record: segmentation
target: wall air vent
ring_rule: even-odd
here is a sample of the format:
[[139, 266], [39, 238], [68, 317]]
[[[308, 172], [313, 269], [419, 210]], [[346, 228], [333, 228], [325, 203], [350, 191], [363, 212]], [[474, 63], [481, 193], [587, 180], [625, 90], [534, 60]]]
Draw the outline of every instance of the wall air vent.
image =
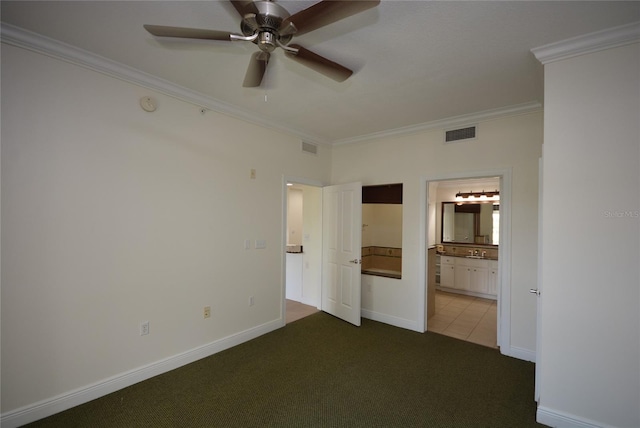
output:
[[465, 140], [475, 139], [477, 134], [477, 126], [471, 126], [463, 128], [445, 131], [445, 143], [449, 143], [458, 141]]
[[317, 155], [318, 150], [318, 146], [314, 144], [303, 141], [302, 140], [301, 147], [302, 151], [306, 153]]

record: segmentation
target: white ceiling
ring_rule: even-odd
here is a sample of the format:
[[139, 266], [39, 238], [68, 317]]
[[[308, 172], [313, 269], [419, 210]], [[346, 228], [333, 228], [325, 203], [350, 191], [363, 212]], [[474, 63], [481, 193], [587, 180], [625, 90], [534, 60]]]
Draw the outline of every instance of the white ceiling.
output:
[[[640, 2], [480, 1], [409, 1], [383, 0], [379, 6], [296, 38], [294, 42], [354, 70], [355, 74], [344, 83], [337, 83], [287, 58], [279, 48], [272, 57], [262, 88], [243, 88], [242, 84], [250, 56], [258, 48], [250, 42], [233, 42], [156, 39], [143, 29], [143, 24], [191, 27], [239, 32], [239, 15], [227, 1], [4, 1], [0, 4], [2, 21], [66, 43], [167, 80], [279, 128], [285, 128], [316, 142], [340, 143], [391, 130], [405, 128], [488, 111], [534, 106], [543, 102], [542, 67], [530, 52], [532, 48], [584, 34], [640, 20]], [[316, 1], [288, 1], [278, 1], [292, 14], [311, 5]]]

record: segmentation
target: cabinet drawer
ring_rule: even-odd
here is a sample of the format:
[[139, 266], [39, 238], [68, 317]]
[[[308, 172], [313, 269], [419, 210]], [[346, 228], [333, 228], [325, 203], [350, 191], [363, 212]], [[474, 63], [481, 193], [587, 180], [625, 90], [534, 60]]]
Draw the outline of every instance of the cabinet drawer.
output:
[[447, 256], [441, 256], [440, 262], [442, 263], [440, 264], [454, 264], [456, 259], [455, 257]]
[[486, 268], [487, 266], [488, 260], [477, 259], [465, 258], [460, 257], [456, 259], [456, 265], [480, 268]]

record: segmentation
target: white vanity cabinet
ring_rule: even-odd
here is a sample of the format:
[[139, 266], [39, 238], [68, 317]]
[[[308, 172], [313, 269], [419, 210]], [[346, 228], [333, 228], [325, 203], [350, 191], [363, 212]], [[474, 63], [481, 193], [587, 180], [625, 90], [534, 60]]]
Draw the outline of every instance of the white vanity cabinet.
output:
[[479, 293], [486, 294], [487, 292], [488, 273], [487, 260], [464, 258], [458, 257], [455, 262], [455, 288], [457, 289]]
[[499, 282], [498, 279], [498, 262], [491, 259], [488, 263], [488, 273], [487, 292], [488, 294], [497, 295]]
[[440, 287], [448, 288], [468, 294], [485, 296], [490, 297], [497, 295], [498, 281], [498, 262], [494, 260], [468, 258], [466, 257], [449, 257], [441, 256], [440, 277], [441, 275]]
[[455, 278], [455, 258], [447, 256], [440, 256], [440, 286], [443, 287], [454, 288], [455, 284], [454, 282]]
[[470, 290], [478, 293], [487, 294], [488, 276], [488, 269], [484, 267], [473, 267], [472, 270], [470, 284]]
[[471, 268], [464, 264], [458, 262], [455, 265], [455, 273], [454, 288], [461, 290], [469, 290], [471, 282]]

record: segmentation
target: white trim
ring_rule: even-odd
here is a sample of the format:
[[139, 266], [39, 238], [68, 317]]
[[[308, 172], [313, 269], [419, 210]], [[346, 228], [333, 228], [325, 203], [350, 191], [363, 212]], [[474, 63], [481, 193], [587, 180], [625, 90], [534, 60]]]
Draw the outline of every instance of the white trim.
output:
[[498, 320], [499, 318], [497, 341], [503, 354], [502, 347], [506, 349], [511, 349], [511, 263], [511, 229], [512, 173], [510, 169], [504, 170], [500, 177], [500, 244], [498, 250], [500, 285], [498, 295]]
[[419, 201], [419, 217], [418, 236], [422, 237], [419, 241], [418, 255], [420, 262], [418, 265], [418, 278], [423, 284], [418, 286], [417, 311], [417, 327], [419, 327], [419, 332], [423, 333], [427, 331], [427, 326], [428, 310], [427, 306], [428, 270], [427, 251], [428, 243], [428, 229], [427, 225], [428, 219], [428, 205], [429, 201], [428, 188], [428, 182], [424, 177], [420, 177], [419, 190], [420, 188]]
[[[512, 348], [510, 343], [511, 311], [510, 301], [511, 283], [511, 217], [512, 185], [512, 168], [502, 169], [474, 171], [438, 174], [434, 176], [422, 176], [421, 180], [426, 183], [433, 181], [461, 180], [488, 177], [500, 177], [500, 233], [499, 258], [498, 256], [500, 284], [497, 297], [498, 309], [497, 341], [502, 354], [530, 361], [532, 356], [535, 360], [535, 353], [519, 348]], [[426, 281], [427, 269], [420, 269], [421, 275], [422, 287], [426, 287]], [[420, 205], [421, 211], [427, 211], [426, 196], [421, 196]], [[426, 228], [427, 214], [421, 212], [420, 217]], [[419, 312], [419, 318], [424, 317], [425, 309], [423, 306]], [[426, 298], [422, 298], [421, 305], [426, 305]], [[426, 296], [426, 290], [421, 290], [420, 295]], [[425, 257], [419, 263], [426, 264]]]
[[333, 145], [348, 144], [383, 138], [394, 137], [417, 133], [438, 128], [454, 129], [459, 126], [465, 126], [471, 123], [476, 123], [501, 117], [526, 114], [540, 110], [543, 106], [538, 102], [532, 102], [495, 109], [487, 110], [471, 114], [442, 119], [409, 126], [382, 131], [344, 139], [336, 140]]
[[529, 113], [541, 109], [541, 104], [537, 102], [527, 103], [423, 123], [345, 139], [331, 141], [321, 136], [309, 134], [287, 123], [277, 123], [270, 119], [263, 118], [253, 112], [241, 109], [221, 101], [155, 76], [74, 46], [3, 22], [0, 26], [0, 39], [4, 43], [36, 52], [58, 59], [140, 86], [147, 88], [197, 106], [221, 113], [267, 128], [295, 135], [306, 141], [314, 144], [337, 145], [415, 133], [437, 128], [455, 127], [460, 125], [512, 115]]
[[300, 303], [317, 308], [318, 309], [319, 309], [320, 303], [316, 301], [311, 300], [303, 296], [299, 302]]
[[404, 329], [415, 331], [422, 333], [424, 332], [416, 322], [416, 321], [393, 316], [386, 314], [381, 313], [366, 309], [361, 309], [361, 316], [364, 318], [380, 322]]
[[542, 368], [541, 362], [542, 350], [542, 320], [541, 316], [542, 312], [543, 296], [542, 297], [543, 285], [542, 279], [543, 275], [543, 268], [542, 264], [543, 256], [543, 200], [544, 190], [543, 186], [544, 180], [544, 145], [543, 143], [541, 156], [538, 162], [538, 181], [539, 185], [538, 192], [538, 251], [537, 288], [538, 292], [535, 297], [536, 301], [536, 341], [535, 360], [536, 364], [535, 371], [535, 377], [534, 398], [537, 403], [540, 403], [540, 394], [542, 378], [541, 374]]
[[506, 348], [505, 349], [501, 348], [501, 353], [504, 355], [535, 363], [536, 361], [536, 352], [527, 349], [516, 347], [510, 346], [512, 347]]
[[633, 23], [611, 28], [575, 37], [545, 45], [540, 47], [531, 49], [531, 51], [542, 64], [545, 64], [607, 49], [622, 46], [640, 41], [640, 22]]
[[536, 414], [536, 422], [552, 427], [571, 428], [600, 428], [607, 427], [607, 425], [603, 425], [591, 420], [577, 417], [577, 416], [561, 412], [541, 406], [538, 406]]
[[269, 129], [273, 129], [295, 135], [308, 142], [319, 144], [331, 144], [331, 142], [319, 136], [309, 134], [286, 123], [276, 123], [271, 119], [262, 118], [254, 113], [236, 107], [174, 83], [85, 50], [27, 30], [2, 22], [0, 26], [0, 37], [2, 42], [11, 45], [33, 51], [83, 67], [133, 84], [151, 89], [177, 99], [249, 122]]
[[210, 343], [147, 365], [103, 380], [96, 383], [32, 404], [5, 413], [0, 416], [2, 428], [11, 428], [20, 426], [52, 415], [95, 399], [156, 376], [217, 353], [253, 339], [282, 327], [282, 319], [277, 319], [215, 341]]

